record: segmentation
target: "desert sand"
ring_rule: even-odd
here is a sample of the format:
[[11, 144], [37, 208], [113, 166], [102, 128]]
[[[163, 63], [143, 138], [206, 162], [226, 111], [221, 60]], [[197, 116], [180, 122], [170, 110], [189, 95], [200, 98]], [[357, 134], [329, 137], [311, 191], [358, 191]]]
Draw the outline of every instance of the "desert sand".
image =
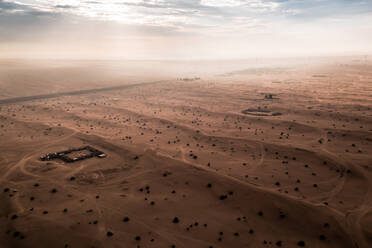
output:
[[[262, 64], [256, 61], [230, 63], [208, 62], [132, 62], [128, 64], [116, 62], [0, 61], [0, 247], [165, 247], [253, 247], [304, 247], [367, 248], [372, 246], [372, 61], [367, 58], [340, 58], [336, 60], [315, 60], [290, 61], [284, 66], [278, 62]], [[88, 145], [103, 152], [107, 157], [94, 157], [72, 163], [57, 159], [46, 161], [39, 160], [43, 155]], [[74, 152], [72, 156], [79, 156], [79, 152]]]

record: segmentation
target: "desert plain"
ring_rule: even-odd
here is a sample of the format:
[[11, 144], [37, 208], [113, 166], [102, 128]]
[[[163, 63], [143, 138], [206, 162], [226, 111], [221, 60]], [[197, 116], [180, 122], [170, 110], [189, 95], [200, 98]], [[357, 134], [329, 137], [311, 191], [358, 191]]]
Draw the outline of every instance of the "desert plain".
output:
[[[236, 247], [301, 247], [372, 248], [372, 61], [370, 57], [339, 58], [323, 58], [282, 61], [199, 61], [167, 62], [73, 61], [32, 61], [2, 60], [0, 66], [0, 247], [73, 247], [165, 247], [199, 248]], [[107, 157], [94, 157], [70, 163], [57, 159], [41, 161], [42, 156], [88, 145], [103, 152]]]

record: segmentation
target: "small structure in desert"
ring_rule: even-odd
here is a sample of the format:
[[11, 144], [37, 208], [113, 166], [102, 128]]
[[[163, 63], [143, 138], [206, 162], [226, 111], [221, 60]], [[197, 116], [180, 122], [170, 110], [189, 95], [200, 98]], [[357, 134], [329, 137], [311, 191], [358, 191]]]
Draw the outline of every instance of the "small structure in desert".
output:
[[263, 98], [270, 100], [272, 100], [273, 99], [275, 95], [273, 94], [265, 94], [265, 97]]
[[195, 77], [193, 78], [179, 78], [176, 80], [186, 81], [184, 82], [194, 81], [201, 80], [201, 78], [199, 77]]
[[41, 162], [42, 161], [48, 161], [52, 160], [59, 159], [67, 163], [71, 163], [91, 158], [96, 157], [101, 158], [105, 158], [107, 155], [103, 152], [90, 146], [84, 146], [82, 147], [76, 148], [72, 148], [64, 151], [52, 153], [49, 153], [45, 155], [40, 157]]

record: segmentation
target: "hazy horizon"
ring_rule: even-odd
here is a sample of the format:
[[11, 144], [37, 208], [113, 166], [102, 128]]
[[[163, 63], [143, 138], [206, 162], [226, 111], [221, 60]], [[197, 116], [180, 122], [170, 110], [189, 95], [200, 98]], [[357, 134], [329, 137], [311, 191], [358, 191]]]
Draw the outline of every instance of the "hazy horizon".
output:
[[269, 247], [356, 248], [371, 248], [372, 238], [372, 4], [370, 0], [0, 0], [0, 202], [0, 248], [94, 247], [99, 248], [138, 247], [155, 248], [265, 248]]
[[309, 56], [347, 56], [372, 54], [372, 3], [367, 1], [345, 1], [323, 0], [319, 1], [297, 0], [178, 0], [131, 0], [120, 1], [26, 0], [12, 1], [0, 0], [0, 58], [18, 58], [33, 59], [37, 58], [56, 59], [108, 59], [153, 60], [228, 59], [237, 59]]

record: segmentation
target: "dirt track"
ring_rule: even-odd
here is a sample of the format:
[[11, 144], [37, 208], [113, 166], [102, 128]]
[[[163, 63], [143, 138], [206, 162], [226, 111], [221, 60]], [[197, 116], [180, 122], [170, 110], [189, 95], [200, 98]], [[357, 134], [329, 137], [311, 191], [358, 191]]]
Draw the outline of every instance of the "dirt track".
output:
[[[107, 88], [41, 95], [42, 103], [26, 97], [26, 101], [8, 99], [12, 104], [3, 104], [0, 111], [0, 202], [0, 247], [7, 247], [79, 247], [153, 247], [263, 247], [369, 248], [372, 238], [372, 158], [369, 151], [372, 144], [372, 99], [368, 95], [372, 78], [364, 66], [333, 66], [303, 71], [298, 69], [295, 74], [234, 76], [193, 82], [167, 81]], [[69, 164], [57, 160], [47, 162], [38, 160], [43, 154], [89, 145], [106, 153], [107, 157], [103, 159], [94, 158]], [[258, 116], [243, 113], [249, 109], [283, 114]], [[267, 93], [276, 95], [277, 99], [265, 99]], [[321, 74], [325, 77], [312, 77]]]

